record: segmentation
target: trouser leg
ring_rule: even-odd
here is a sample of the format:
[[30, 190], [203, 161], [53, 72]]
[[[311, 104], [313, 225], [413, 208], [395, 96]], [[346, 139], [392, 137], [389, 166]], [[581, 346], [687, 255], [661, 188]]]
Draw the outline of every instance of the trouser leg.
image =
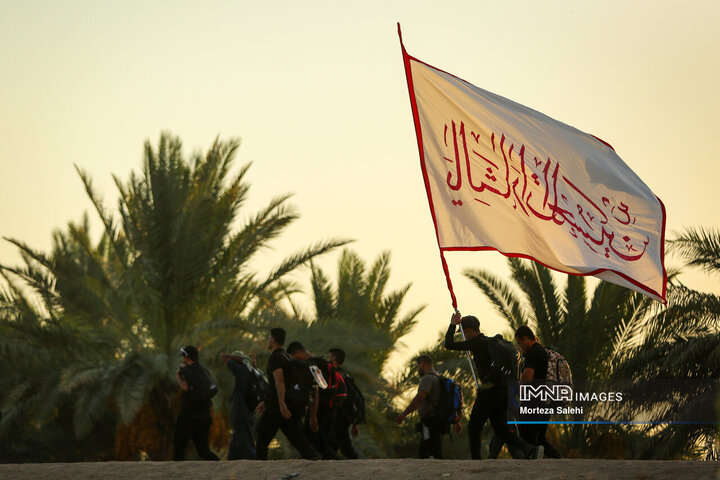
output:
[[[542, 445], [544, 448], [544, 457], [553, 458], [562, 458], [562, 456], [558, 450], [546, 439], [546, 434], [548, 426], [547, 423], [539, 423], [537, 424], [525, 424], [521, 425], [521, 435], [524, 440], [534, 445]], [[526, 420], [542, 422], [548, 422], [551, 416], [542, 414], [544, 415], [539, 415], [527, 417]], [[543, 405], [532, 405], [534, 407], [541, 406]]]
[[483, 427], [489, 416], [485, 399], [481, 392], [483, 391], [478, 391], [478, 394], [474, 403], [469, 420], [468, 429], [469, 442], [471, 458], [474, 459], [481, 459], [481, 437]]
[[528, 457], [534, 446], [521, 439], [519, 435], [511, 433], [508, 427], [507, 420], [507, 392], [505, 388], [495, 387], [488, 390], [489, 394], [486, 396], [490, 410], [489, 417], [495, 432], [501, 440], [503, 440], [511, 453], [521, 451], [525, 457]]
[[185, 452], [187, 445], [191, 439], [191, 434], [189, 421], [186, 417], [178, 416], [175, 426], [173, 445], [173, 460], [178, 461], [184, 460], [185, 456]]
[[198, 454], [202, 459], [216, 461], [220, 459], [209, 449], [209, 431], [212, 424], [212, 417], [200, 418], [196, 420], [195, 427], [192, 434], [192, 439]]
[[[511, 445], [506, 445], [509, 452], [512, 458], [516, 459], [520, 459], [525, 458], [525, 453], [514, 444]], [[512, 436], [519, 436], [520, 434], [517, 426], [513, 424], [507, 423], [508, 430]]]
[[317, 432], [311, 432], [308, 427], [306, 431], [314, 447], [323, 459], [340, 459], [329, 445], [329, 440], [336, 410], [322, 406], [318, 409], [318, 424], [319, 428]]
[[493, 459], [497, 459], [502, 448], [504, 443], [494, 432], [490, 442], [489, 449], [489, 453], [488, 458]]
[[546, 435], [548, 426], [547, 424], [541, 425], [541, 429], [538, 438], [538, 445], [542, 445], [544, 448], [544, 457], [551, 458], [562, 458], [561, 453], [547, 440]]
[[539, 439], [540, 433], [540, 429], [543, 425], [529, 424], [520, 425], [519, 431], [522, 439], [529, 443], [533, 445], [539, 445], [540, 443]]
[[552, 458], [559, 459], [563, 457], [559, 450], [546, 439], [541, 440], [541, 444], [544, 448], [544, 458]]
[[268, 447], [280, 427], [282, 418], [279, 412], [279, 407], [271, 405], [268, 405], [258, 421], [256, 431], [256, 456], [258, 460], [267, 460], [268, 452]]
[[335, 443], [342, 453], [347, 459], [357, 459], [358, 455], [353, 446], [349, 430], [351, 426], [348, 422], [339, 415], [336, 415], [336, 420], [333, 425], [333, 435]]
[[[303, 459], [315, 459], [319, 458], [318, 453], [308, 440], [304, 434], [301, 420], [299, 415], [292, 414], [294, 415], [289, 419], [283, 419], [280, 428], [293, 447], [298, 450]], [[260, 453], [258, 448], [258, 455]]]
[[432, 417], [421, 420], [421, 439], [420, 458], [427, 458], [442, 459], [442, 439], [443, 431], [441, 423], [439, 419], [435, 417]]
[[[498, 458], [503, 446], [505, 443], [494, 431], [489, 448], [489, 458], [494, 459]], [[513, 458], [524, 458], [524, 453], [512, 445], [506, 445], [509, 453]], [[512, 423], [507, 423], [508, 430], [511, 435], [518, 435], [518, 427]]]
[[418, 459], [425, 459], [429, 458], [430, 454], [427, 450], [427, 445], [424, 438], [425, 433], [424, 430], [427, 427], [424, 427], [422, 421], [421, 421], [416, 424], [416, 429], [419, 433], [420, 437], [418, 449]]

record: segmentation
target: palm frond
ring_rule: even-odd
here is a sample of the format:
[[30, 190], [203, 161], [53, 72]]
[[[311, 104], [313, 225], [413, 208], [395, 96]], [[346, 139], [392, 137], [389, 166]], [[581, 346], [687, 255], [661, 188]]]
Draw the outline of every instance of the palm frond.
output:
[[511, 327], [515, 330], [519, 327], [528, 323], [528, 317], [522, 304], [520, 299], [507, 282], [506, 282], [499, 277], [487, 271], [479, 269], [475, 270], [467, 269], [462, 273], [473, 282], [487, 297], [501, 316], [509, 321]]
[[305, 264], [312, 259], [317, 256], [324, 254], [344, 245], [348, 244], [351, 240], [339, 239], [334, 239], [316, 243], [307, 248], [288, 257], [268, 275], [266, 279], [255, 289], [255, 294], [257, 294], [288, 273]]
[[699, 227], [697, 228], [688, 228], [683, 232], [679, 233], [675, 233], [676, 238], [668, 241], [668, 252], [679, 255], [688, 261], [688, 265], [701, 268], [704, 271], [710, 274], [716, 275], [720, 274], [720, 231], [715, 228], [707, 228]]
[[335, 315], [336, 309], [335, 299], [332, 290], [329, 279], [320, 268], [311, 261], [310, 263], [311, 269], [311, 283], [315, 308], [315, 314], [317, 319], [330, 318]]

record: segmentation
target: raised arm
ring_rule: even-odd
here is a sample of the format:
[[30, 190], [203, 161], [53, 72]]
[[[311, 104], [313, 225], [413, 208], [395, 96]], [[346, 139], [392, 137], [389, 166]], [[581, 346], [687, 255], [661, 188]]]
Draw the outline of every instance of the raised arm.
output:
[[459, 312], [455, 312], [451, 317], [451, 322], [446, 333], [444, 344], [445, 348], [449, 350], [470, 350], [469, 341], [461, 341], [459, 342], [454, 340], [456, 326], [460, 324], [462, 316]]
[[462, 316], [459, 312], [455, 312], [451, 318], [451, 322], [446, 333], [444, 344], [445, 348], [449, 350], [467, 350], [474, 351], [484, 340], [484, 336], [477, 336], [468, 340], [460, 341], [455, 341], [454, 337], [455, 335], [456, 326], [461, 323]]

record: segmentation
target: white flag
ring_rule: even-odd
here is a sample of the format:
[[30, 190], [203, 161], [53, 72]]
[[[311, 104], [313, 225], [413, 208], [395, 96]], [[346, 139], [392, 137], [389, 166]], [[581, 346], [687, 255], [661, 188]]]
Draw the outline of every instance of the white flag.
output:
[[639, 291], [661, 302], [665, 302], [666, 278], [664, 263], [665, 210], [662, 203], [645, 184], [623, 161], [609, 144], [534, 110], [482, 89], [409, 56], [402, 47], [426, 190], [441, 252], [465, 250], [496, 250], [506, 255], [529, 258], [558, 271], [571, 274], [590, 275]]

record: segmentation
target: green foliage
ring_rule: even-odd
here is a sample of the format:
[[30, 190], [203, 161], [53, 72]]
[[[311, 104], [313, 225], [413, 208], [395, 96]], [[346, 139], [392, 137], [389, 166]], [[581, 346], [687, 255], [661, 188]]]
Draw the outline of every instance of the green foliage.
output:
[[213, 352], [214, 338], [233, 336], [246, 345], [257, 341], [262, 319], [273, 314], [267, 307], [281, 299], [284, 277], [313, 258], [346, 243], [343, 239], [324, 241], [294, 253], [265, 274], [254, 270], [252, 260], [299, 217], [284, 195], [276, 198], [265, 208], [241, 224], [239, 214], [250, 189], [245, 179], [249, 165], [231, 175], [232, 163], [240, 142], [216, 140], [204, 156], [198, 153], [185, 160], [179, 138], [163, 132], [156, 150], [147, 141], [141, 174], [132, 173], [127, 183], [114, 178], [120, 195], [116, 213], [111, 213], [95, 190], [87, 173], [77, 170], [104, 229], [99, 241], [92, 242], [87, 218], [54, 234], [52, 254], [39, 253], [18, 240], [10, 240], [21, 251], [23, 266], [0, 268], [9, 285], [0, 302], [2, 366], [11, 373], [0, 378], [0, 391], [11, 392], [3, 396], [3, 416], [0, 425], [0, 444], [19, 431], [37, 434], [55, 421], [66, 426], [70, 417], [76, 440], [87, 439], [109, 417], [124, 423], [132, 422], [141, 406], [149, 402], [162, 425], [159, 430], [164, 437], [161, 450], [147, 453], [152, 460], [169, 457], [177, 387], [173, 376], [179, 362], [178, 348], [187, 343], [201, 345], [203, 360]]
[[[712, 417], [717, 421], [717, 413], [713, 407], [720, 395], [720, 297], [715, 294], [695, 291], [682, 284], [676, 277], [668, 286], [668, 306], [654, 311], [644, 326], [642, 339], [626, 351], [615, 373], [619, 376], [633, 379], [628, 400], [623, 403], [621, 413], [627, 415], [640, 415], [651, 421], [665, 420], [669, 418], [689, 422], [698, 421], [698, 417]], [[636, 446], [637, 456], [643, 458], [697, 458], [703, 455], [702, 449], [717, 438], [717, 426], [710, 424], [649, 426], [641, 431], [649, 440]], [[669, 241], [669, 251], [686, 260], [688, 266], [700, 268], [710, 275], [719, 275], [720, 232], [713, 229], [690, 229]]]

